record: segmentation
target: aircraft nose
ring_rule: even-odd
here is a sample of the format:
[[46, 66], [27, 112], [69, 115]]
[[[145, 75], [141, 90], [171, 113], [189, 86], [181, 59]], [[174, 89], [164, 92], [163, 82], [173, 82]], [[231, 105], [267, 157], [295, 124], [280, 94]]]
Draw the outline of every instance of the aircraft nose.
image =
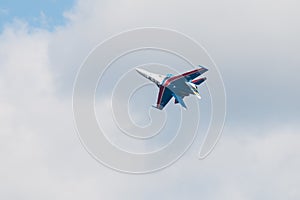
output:
[[135, 68], [135, 70], [139, 73], [141, 73], [141, 70], [139, 68]]
[[147, 77], [147, 74], [145, 70], [139, 68], [135, 68], [136, 71], [140, 74], [145, 77]]

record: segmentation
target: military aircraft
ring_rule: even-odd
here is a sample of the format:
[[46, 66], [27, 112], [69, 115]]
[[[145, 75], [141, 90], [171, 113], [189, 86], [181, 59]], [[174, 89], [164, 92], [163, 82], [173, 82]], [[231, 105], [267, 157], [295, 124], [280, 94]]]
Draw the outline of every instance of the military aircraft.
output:
[[180, 105], [186, 109], [187, 108], [183, 100], [184, 96], [188, 96], [191, 94], [196, 95], [199, 99], [201, 98], [198, 91], [197, 85], [199, 85], [205, 81], [206, 77], [195, 79], [199, 76], [209, 70], [204, 67], [199, 66], [199, 68], [192, 70], [179, 75], [174, 76], [173, 74], [162, 75], [149, 72], [144, 69], [136, 68], [136, 71], [143, 76], [153, 82], [159, 87], [159, 91], [156, 105], [152, 106], [160, 110], [162, 110], [170, 100], [173, 96], [175, 99], [174, 104], [180, 103]]

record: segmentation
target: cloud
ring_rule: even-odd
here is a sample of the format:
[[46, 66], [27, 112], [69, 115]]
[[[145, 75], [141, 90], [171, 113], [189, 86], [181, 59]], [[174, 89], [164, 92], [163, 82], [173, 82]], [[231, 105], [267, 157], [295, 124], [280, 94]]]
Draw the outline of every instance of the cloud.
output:
[[[208, 199], [280, 199], [284, 198], [293, 199], [298, 199], [300, 195], [297, 191], [297, 183], [300, 177], [297, 174], [298, 168], [300, 164], [299, 156], [300, 152], [297, 147], [297, 142], [299, 138], [298, 127], [288, 128], [270, 130], [261, 135], [251, 132], [232, 130], [227, 130], [214, 151], [207, 159], [200, 161], [196, 159], [196, 148], [191, 150], [194, 154], [190, 152], [174, 165], [168, 169], [152, 176], [144, 177], [144, 182], [149, 187], [143, 187], [145, 193], [142, 199], [151, 199], [155, 198], [172, 199], [184, 199], [182, 198], [197, 199], [201, 198]], [[149, 185], [155, 182], [152, 187]], [[151, 183], [146, 181], [151, 180]], [[153, 191], [156, 191], [154, 195]]]
[[[38, 199], [43, 198], [54, 199], [125, 199], [181, 199], [185, 198], [194, 199], [299, 199], [300, 195], [297, 186], [300, 179], [298, 171], [300, 163], [298, 145], [299, 138], [298, 115], [298, 73], [299, 28], [295, 25], [299, 17], [297, 1], [254, 1], [243, 4], [237, 1], [223, 3], [215, 1], [208, 2], [198, 1], [183, 2], [175, 1], [130, 1], [122, 2], [112, 1], [102, 2], [90, 0], [78, 2], [71, 11], [64, 13], [69, 22], [63, 26], [57, 26], [53, 32], [31, 27], [24, 21], [16, 20], [5, 27], [0, 37], [0, 155], [1, 161], [0, 173], [1, 199]], [[72, 118], [71, 101], [72, 86], [78, 67], [93, 46], [105, 38], [120, 31], [140, 26], [158, 26], [176, 29], [188, 34], [204, 44], [217, 62], [224, 76], [228, 96], [229, 118], [223, 136], [212, 155], [203, 161], [196, 160], [199, 142], [196, 142], [191, 150], [173, 166], [157, 173], [139, 176], [132, 176], [112, 171], [93, 160], [82, 147], [74, 131]]]
[[[92, 170], [97, 174], [98, 165], [83, 149], [74, 131], [72, 119], [71, 102], [69, 98], [61, 99], [55, 93], [54, 75], [50, 70], [51, 66], [49, 60], [48, 51], [49, 33], [42, 30], [30, 30], [26, 23], [18, 21], [4, 31], [0, 38], [1, 73], [0, 78], [1, 82], [0, 105], [1, 110], [0, 145], [1, 168], [0, 172], [1, 198], [8, 199], [36, 199], [43, 198], [50, 199], [83, 198], [88, 194], [92, 196], [100, 196], [96, 183], [105, 184], [100, 181], [94, 180]], [[91, 163], [91, 169], [87, 163], [82, 164], [83, 159]], [[81, 191], [73, 194], [74, 190]], [[107, 176], [104, 172], [103, 177]]]
[[[136, 1], [130, 0], [121, 2], [117, 1], [99, 2], [92, 0], [88, 1], [80, 1], [69, 11], [65, 13], [69, 23], [64, 27], [58, 27], [52, 37], [49, 46], [49, 54], [53, 63], [52, 70], [59, 74], [56, 82], [63, 95], [71, 90], [77, 68], [88, 53], [95, 45], [112, 35], [133, 28], [147, 26], [165, 27], [177, 30], [191, 36], [204, 45], [221, 70], [227, 91], [228, 103], [228, 117], [231, 122], [240, 121], [246, 125], [250, 121], [271, 123], [277, 120], [277, 124], [283, 120], [288, 123], [298, 117], [299, 103], [300, 96], [296, 93], [299, 82], [297, 76], [299, 72], [298, 65], [300, 61], [297, 53], [300, 49], [298, 37], [300, 30], [297, 24], [300, 15], [296, 9], [299, 2], [293, 1], [284, 1], [278, 0], [271, 3], [267, 0], [261, 1], [242, 2], [234, 0], [224, 2], [216, 1], [190, 1], [186, 2], [174, 1]], [[277, 115], [282, 115], [282, 119], [278, 120]], [[63, 47], [58, 48], [63, 43]]]

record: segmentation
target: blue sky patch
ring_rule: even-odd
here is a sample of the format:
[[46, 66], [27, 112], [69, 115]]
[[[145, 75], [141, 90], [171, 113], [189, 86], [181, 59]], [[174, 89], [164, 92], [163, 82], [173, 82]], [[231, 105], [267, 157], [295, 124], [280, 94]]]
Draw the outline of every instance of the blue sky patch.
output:
[[41, 1], [37, 0], [28, 0], [24, 1], [10, 0], [1, 0], [0, 7], [0, 31], [2, 31], [5, 24], [12, 22], [12, 20], [16, 18], [19, 19], [24, 20], [34, 27], [47, 28], [45, 29], [52, 30], [56, 25], [60, 25], [64, 24], [65, 20], [63, 16], [63, 12], [71, 8], [75, 4], [75, 0], [65, 0], [61, 1], [57, 0], [45, 0]]

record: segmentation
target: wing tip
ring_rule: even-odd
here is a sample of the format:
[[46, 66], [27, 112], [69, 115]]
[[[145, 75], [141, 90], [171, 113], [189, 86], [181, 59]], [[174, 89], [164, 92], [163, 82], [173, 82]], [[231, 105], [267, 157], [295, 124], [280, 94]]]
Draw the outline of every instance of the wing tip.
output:
[[209, 70], [205, 67], [200, 65], [198, 65], [199, 67], [205, 70], [205, 72]]
[[152, 107], [158, 109], [158, 110], [162, 110], [164, 107], [158, 104], [154, 105], [152, 105]]

